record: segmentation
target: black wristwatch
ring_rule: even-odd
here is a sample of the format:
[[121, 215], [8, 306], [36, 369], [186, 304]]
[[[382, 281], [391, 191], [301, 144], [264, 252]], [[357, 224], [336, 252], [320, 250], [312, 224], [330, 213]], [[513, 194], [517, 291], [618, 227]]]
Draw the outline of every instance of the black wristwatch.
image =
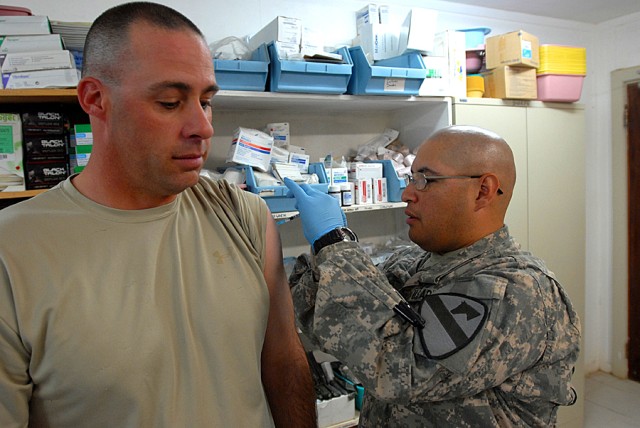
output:
[[317, 239], [313, 244], [313, 253], [318, 254], [321, 249], [329, 245], [344, 241], [349, 241], [358, 242], [357, 235], [351, 230], [345, 227], [341, 227], [334, 229]]

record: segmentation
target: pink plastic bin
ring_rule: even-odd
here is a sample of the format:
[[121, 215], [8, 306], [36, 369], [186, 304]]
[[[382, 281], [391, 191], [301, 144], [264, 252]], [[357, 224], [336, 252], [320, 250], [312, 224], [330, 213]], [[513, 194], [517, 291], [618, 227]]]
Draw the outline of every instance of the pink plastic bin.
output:
[[537, 99], [541, 101], [554, 102], [575, 102], [580, 99], [583, 85], [584, 75], [545, 74], [537, 75]]
[[31, 9], [21, 7], [11, 6], [0, 5], [0, 16], [28, 16], [32, 15]]

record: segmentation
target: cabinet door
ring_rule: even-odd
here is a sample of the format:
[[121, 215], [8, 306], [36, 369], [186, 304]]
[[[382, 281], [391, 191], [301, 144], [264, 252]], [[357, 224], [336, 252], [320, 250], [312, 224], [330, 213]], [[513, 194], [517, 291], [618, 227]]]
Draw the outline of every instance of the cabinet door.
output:
[[[585, 165], [584, 140], [584, 117], [582, 108], [571, 109], [567, 108], [532, 107], [527, 109], [529, 168], [529, 245], [531, 252], [546, 261], [547, 265], [557, 276], [567, 292], [581, 319], [584, 332], [585, 282]], [[559, 426], [581, 426], [584, 412], [584, 350], [577, 364], [573, 379], [579, 398], [575, 406], [559, 409]]]
[[527, 126], [526, 108], [494, 105], [484, 105], [462, 104], [456, 103], [453, 110], [454, 124], [479, 126], [497, 133], [505, 139], [513, 151], [516, 165], [516, 183], [512, 199], [506, 215], [505, 222], [508, 226], [511, 233], [524, 249], [529, 249], [529, 236], [528, 219], [529, 213], [527, 189], [528, 171], [527, 136], [526, 132]]

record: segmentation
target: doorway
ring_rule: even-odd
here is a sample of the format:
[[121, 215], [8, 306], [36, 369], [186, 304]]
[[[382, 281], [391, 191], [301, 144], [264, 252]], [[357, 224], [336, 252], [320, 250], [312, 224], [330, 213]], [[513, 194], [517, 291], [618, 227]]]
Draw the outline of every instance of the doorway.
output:
[[612, 72], [613, 190], [613, 249], [612, 262], [613, 290], [612, 301], [613, 311], [612, 370], [615, 375], [640, 381], [640, 304], [640, 226], [640, 66]]

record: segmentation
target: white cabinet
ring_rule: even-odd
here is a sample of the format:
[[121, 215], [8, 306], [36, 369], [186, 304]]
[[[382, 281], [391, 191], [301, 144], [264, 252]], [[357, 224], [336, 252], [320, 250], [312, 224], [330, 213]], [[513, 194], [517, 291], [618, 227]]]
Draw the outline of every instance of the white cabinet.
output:
[[[585, 281], [585, 195], [584, 108], [577, 104], [531, 102], [485, 99], [460, 99], [453, 102], [453, 116], [455, 124], [480, 126], [497, 132], [508, 142], [514, 153], [517, 171], [516, 185], [506, 221], [515, 238], [528, 250], [545, 260], [548, 266], [557, 276], [567, 291], [581, 319], [584, 331]], [[581, 355], [573, 380], [578, 392], [578, 401], [574, 406], [560, 409], [559, 426], [582, 427], [584, 404], [584, 356]]]
[[[451, 124], [451, 100], [447, 98], [418, 97], [327, 95], [222, 91], [214, 97], [213, 121], [215, 132], [207, 167], [214, 168], [224, 165], [234, 130], [239, 126], [263, 130], [265, 124], [275, 122], [286, 122], [290, 124], [291, 143], [305, 148], [312, 162], [316, 162], [329, 153], [338, 158], [355, 154], [357, 148], [383, 132], [385, 128], [398, 129], [400, 141], [411, 148], [415, 148], [437, 129]], [[356, 231], [361, 241], [379, 243], [399, 234], [406, 233], [405, 219], [402, 208], [405, 204], [390, 204], [391, 209], [379, 209], [373, 205], [356, 211], [352, 209], [346, 210], [349, 226]], [[299, 218], [279, 226], [285, 257], [294, 257], [309, 250], [309, 246], [303, 236]]]

